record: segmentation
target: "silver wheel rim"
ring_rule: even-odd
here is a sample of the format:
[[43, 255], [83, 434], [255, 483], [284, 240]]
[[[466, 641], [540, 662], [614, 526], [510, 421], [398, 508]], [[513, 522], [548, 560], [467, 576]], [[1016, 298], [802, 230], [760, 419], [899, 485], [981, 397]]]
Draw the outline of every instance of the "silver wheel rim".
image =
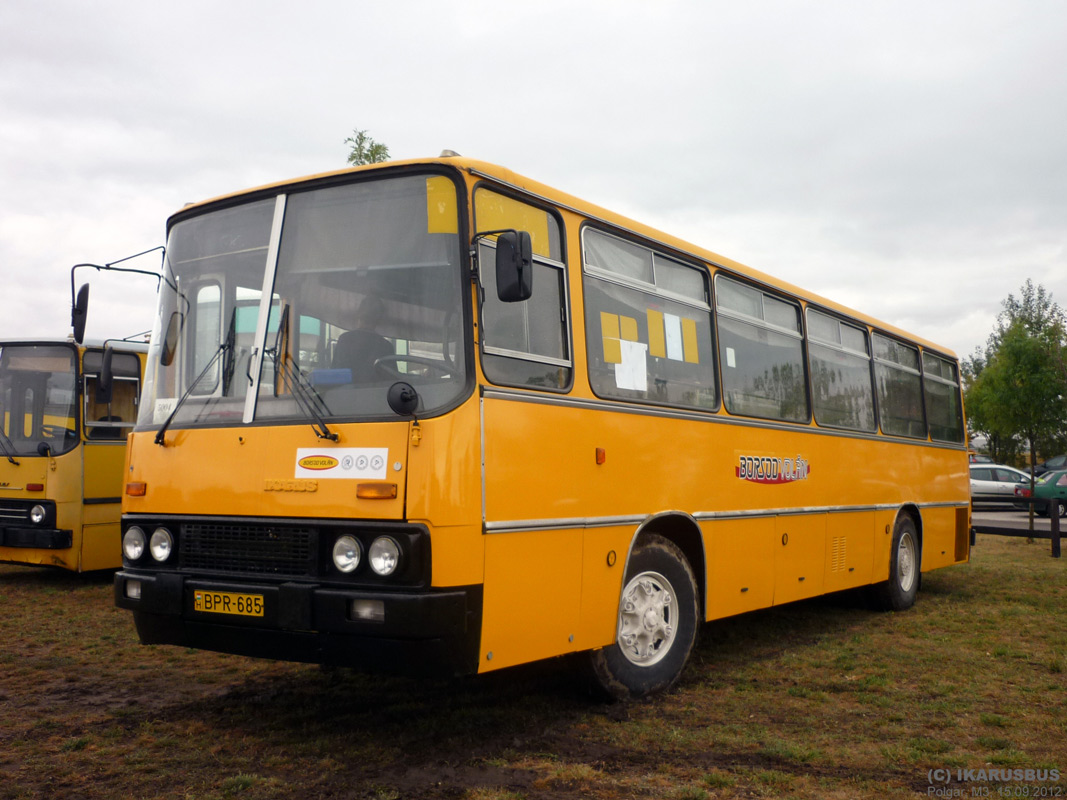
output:
[[900, 589], [905, 592], [909, 592], [914, 584], [916, 576], [916, 551], [914, 537], [907, 531], [902, 534], [898, 547], [897, 558], [897, 572]]
[[618, 646], [627, 660], [637, 666], [648, 667], [658, 663], [670, 650], [676, 634], [676, 612], [675, 593], [671, 584], [664, 576], [655, 572], [644, 572], [631, 579], [623, 591], [619, 617]]

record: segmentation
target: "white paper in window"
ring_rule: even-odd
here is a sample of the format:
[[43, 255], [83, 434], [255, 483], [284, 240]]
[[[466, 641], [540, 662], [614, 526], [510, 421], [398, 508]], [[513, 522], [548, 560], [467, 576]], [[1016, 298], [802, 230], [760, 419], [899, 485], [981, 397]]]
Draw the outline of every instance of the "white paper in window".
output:
[[682, 334], [681, 318], [676, 315], [664, 313], [664, 318], [666, 349], [668, 359], [678, 361], [684, 361], [684, 352]]
[[624, 340], [620, 342], [622, 362], [615, 365], [615, 372], [617, 388], [639, 391], [647, 391], [647, 345], [643, 343]]
[[731, 347], [726, 347], [726, 356], [727, 366], [731, 368], [736, 368], [736, 362], [735, 349]]

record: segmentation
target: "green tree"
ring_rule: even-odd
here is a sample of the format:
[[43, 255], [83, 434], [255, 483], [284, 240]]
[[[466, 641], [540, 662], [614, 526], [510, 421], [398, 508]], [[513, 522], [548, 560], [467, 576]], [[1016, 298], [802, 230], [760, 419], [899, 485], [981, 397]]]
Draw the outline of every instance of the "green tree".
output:
[[1061, 440], [1067, 418], [1067, 372], [1064, 359], [1067, 336], [1063, 312], [1044, 289], [1027, 280], [1018, 299], [1009, 294], [984, 354], [976, 353], [964, 366], [968, 412], [973, 429], [987, 434], [1000, 447], [1013, 439], [1027, 442], [1030, 464], [1037, 463], [1039, 453], [1047, 453], [1049, 447]]
[[353, 129], [353, 136], [346, 138], [345, 143], [351, 147], [347, 160], [350, 165], [356, 166], [377, 163], [385, 161], [390, 157], [387, 145], [371, 139], [365, 130]]

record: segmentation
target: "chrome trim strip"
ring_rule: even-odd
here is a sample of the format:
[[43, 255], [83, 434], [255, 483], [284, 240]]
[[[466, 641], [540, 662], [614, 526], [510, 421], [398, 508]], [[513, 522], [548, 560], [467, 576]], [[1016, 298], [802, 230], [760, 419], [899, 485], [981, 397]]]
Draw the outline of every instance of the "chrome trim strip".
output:
[[[490, 534], [526, 532], [547, 530], [599, 528], [641, 524], [655, 517], [673, 513], [684, 514], [698, 521], [714, 521], [823, 514], [840, 514], [898, 510], [908, 502], [851, 506], [824, 506], [781, 508], [747, 509], [696, 512], [670, 511], [648, 514], [590, 517], [497, 521], [485, 523], [485, 533]], [[968, 508], [970, 503], [945, 502], [909, 503], [921, 509], [938, 508]]]

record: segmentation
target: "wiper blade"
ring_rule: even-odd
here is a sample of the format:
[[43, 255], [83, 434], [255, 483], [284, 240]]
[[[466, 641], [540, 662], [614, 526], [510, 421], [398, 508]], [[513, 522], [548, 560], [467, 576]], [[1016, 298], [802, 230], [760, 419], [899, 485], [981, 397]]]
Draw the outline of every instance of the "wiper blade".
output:
[[4, 455], [10, 463], [19, 466], [20, 462], [15, 459], [14, 456], [17, 452], [15, 447], [5, 432], [0, 427], [0, 449], [2, 449]]
[[331, 431], [325, 421], [323, 414], [329, 414], [329, 409], [318, 393], [299, 369], [285, 355], [288, 349], [289, 321], [290, 305], [286, 304], [282, 312], [274, 346], [266, 352], [273, 360], [276, 371], [282, 375], [286, 388], [290, 391], [304, 415], [312, 420], [312, 428], [318, 438], [334, 441], [339, 441], [339, 435]]
[[230, 342], [224, 342], [219, 347], [204, 369], [190, 385], [178, 401], [156, 434], [153, 442], [158, 445], [165, 446], [165, 434], [177, 413], [199, 383], [217, 362], [222, 355], [233, 347]]
[[232, 315], [226, 338], [220, 345], [202, 371], [190, 385], [178, 401], [158, 431], [154, 439], [155, 444], [165, 446], [165, 434], [179, 410], [194, 390], [224, 354], [228, 355], [223, 367], [223, 380], [222, 393], [224, 397], [228, 393], [233, 373], [236, 332], [235, 328], [236, 308]]

